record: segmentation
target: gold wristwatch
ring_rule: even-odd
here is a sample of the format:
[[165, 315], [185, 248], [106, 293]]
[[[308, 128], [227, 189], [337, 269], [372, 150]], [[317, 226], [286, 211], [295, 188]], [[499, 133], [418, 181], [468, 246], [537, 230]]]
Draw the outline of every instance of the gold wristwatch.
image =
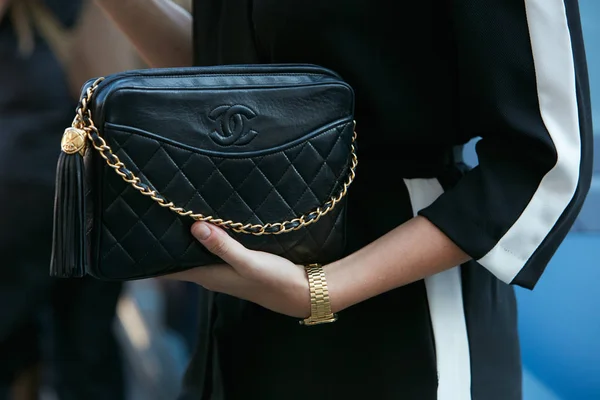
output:
[[337, 315], [332, 313], [327, 284], [323, 267], [319, 264], [310, 264], [305, 266], [309, 281], [309, 286], [311, 301], [311, 316], [299, 322], [301, 324], [307, 326], [335, 322], [337, 319]]

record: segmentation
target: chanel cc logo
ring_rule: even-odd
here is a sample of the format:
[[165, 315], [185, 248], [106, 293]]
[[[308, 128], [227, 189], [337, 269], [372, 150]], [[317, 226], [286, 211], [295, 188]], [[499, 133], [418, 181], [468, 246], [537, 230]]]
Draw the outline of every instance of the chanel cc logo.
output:
[[247, 144], [255, 138], [258, 133], [250, 128], [250, 120], [256, 116], [256, 113], [248, 107], [240, 105], [234, 105], [232, 106], [224, 105], [216, 108], [210, 112], [209, 117], [212, 121], [216, 122], [216, 130], [211, 132], [209, 136], [215, 143], [226, 146], [229, 145], [243, 145]]

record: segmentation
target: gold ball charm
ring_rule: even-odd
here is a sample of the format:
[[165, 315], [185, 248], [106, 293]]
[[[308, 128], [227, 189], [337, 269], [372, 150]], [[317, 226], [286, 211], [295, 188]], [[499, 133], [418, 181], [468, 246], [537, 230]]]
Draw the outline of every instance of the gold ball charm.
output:
[[78, 152], [82, 154], [85, 147], [86, 141], [86, 135], [85, 131], [74, 127], [70, 127], [65, 130], [61, 142], [61, 147], [62, 151], [68, 154], [74, 154]]

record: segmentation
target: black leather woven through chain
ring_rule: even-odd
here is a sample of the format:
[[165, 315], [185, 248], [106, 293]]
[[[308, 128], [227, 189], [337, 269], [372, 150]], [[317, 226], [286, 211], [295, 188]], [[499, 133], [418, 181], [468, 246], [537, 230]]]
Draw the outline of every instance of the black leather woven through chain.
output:
[[[165, 201], [195, 212], [244, 223], [260, 224], [290, 221], [319, 207], [331, 207], [330, 200], [347, 178], [353, 132], [353, 93], [350, 87], [330, 71], [315, 66], [232, 66], [222, 67], [158, 70], [119, 74], [104, 80], [97, 89], [90, 106], [99, 133], [123, 164], [119, 169], [129, 179], [138, 176], [146, 192], [155, 192]], [[86, 152], [89, 260], [87, 272], [101, 279], [122, 280], [144, 278], [220, 262], [190, 235], [192, 219], [178, 215], [135, 189], [118, 175], [93, 148]], [[345, 243], [345, 198], [326, 215], [314, 223], [288, 233], [258, 236], [229, 232], [247, 247], [281, 255], [296, 263], [331, 262], [343, 254]], [[315, 212], [305, 216], [306, 222], [316, 217]], [[297, 221], [285, 227], [296, 227]]]

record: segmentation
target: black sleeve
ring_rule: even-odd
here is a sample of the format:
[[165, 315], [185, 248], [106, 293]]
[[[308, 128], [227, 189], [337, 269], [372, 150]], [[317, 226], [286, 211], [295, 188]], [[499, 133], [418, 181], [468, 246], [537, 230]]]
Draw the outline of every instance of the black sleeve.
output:
[[592, 130], [587, 71], [577, 0], [455, 0], [453, 14], [459, 75], [458, 108], [460, 112], [459, 127], [473, 137], [480, 136], [477, 148], [479, 165], [465, 175], [457, 185], [420, 213], [436, 225], [467, 253], [504, 282], [532, 289], [575, 220], [590, 186], [592, 170]]

